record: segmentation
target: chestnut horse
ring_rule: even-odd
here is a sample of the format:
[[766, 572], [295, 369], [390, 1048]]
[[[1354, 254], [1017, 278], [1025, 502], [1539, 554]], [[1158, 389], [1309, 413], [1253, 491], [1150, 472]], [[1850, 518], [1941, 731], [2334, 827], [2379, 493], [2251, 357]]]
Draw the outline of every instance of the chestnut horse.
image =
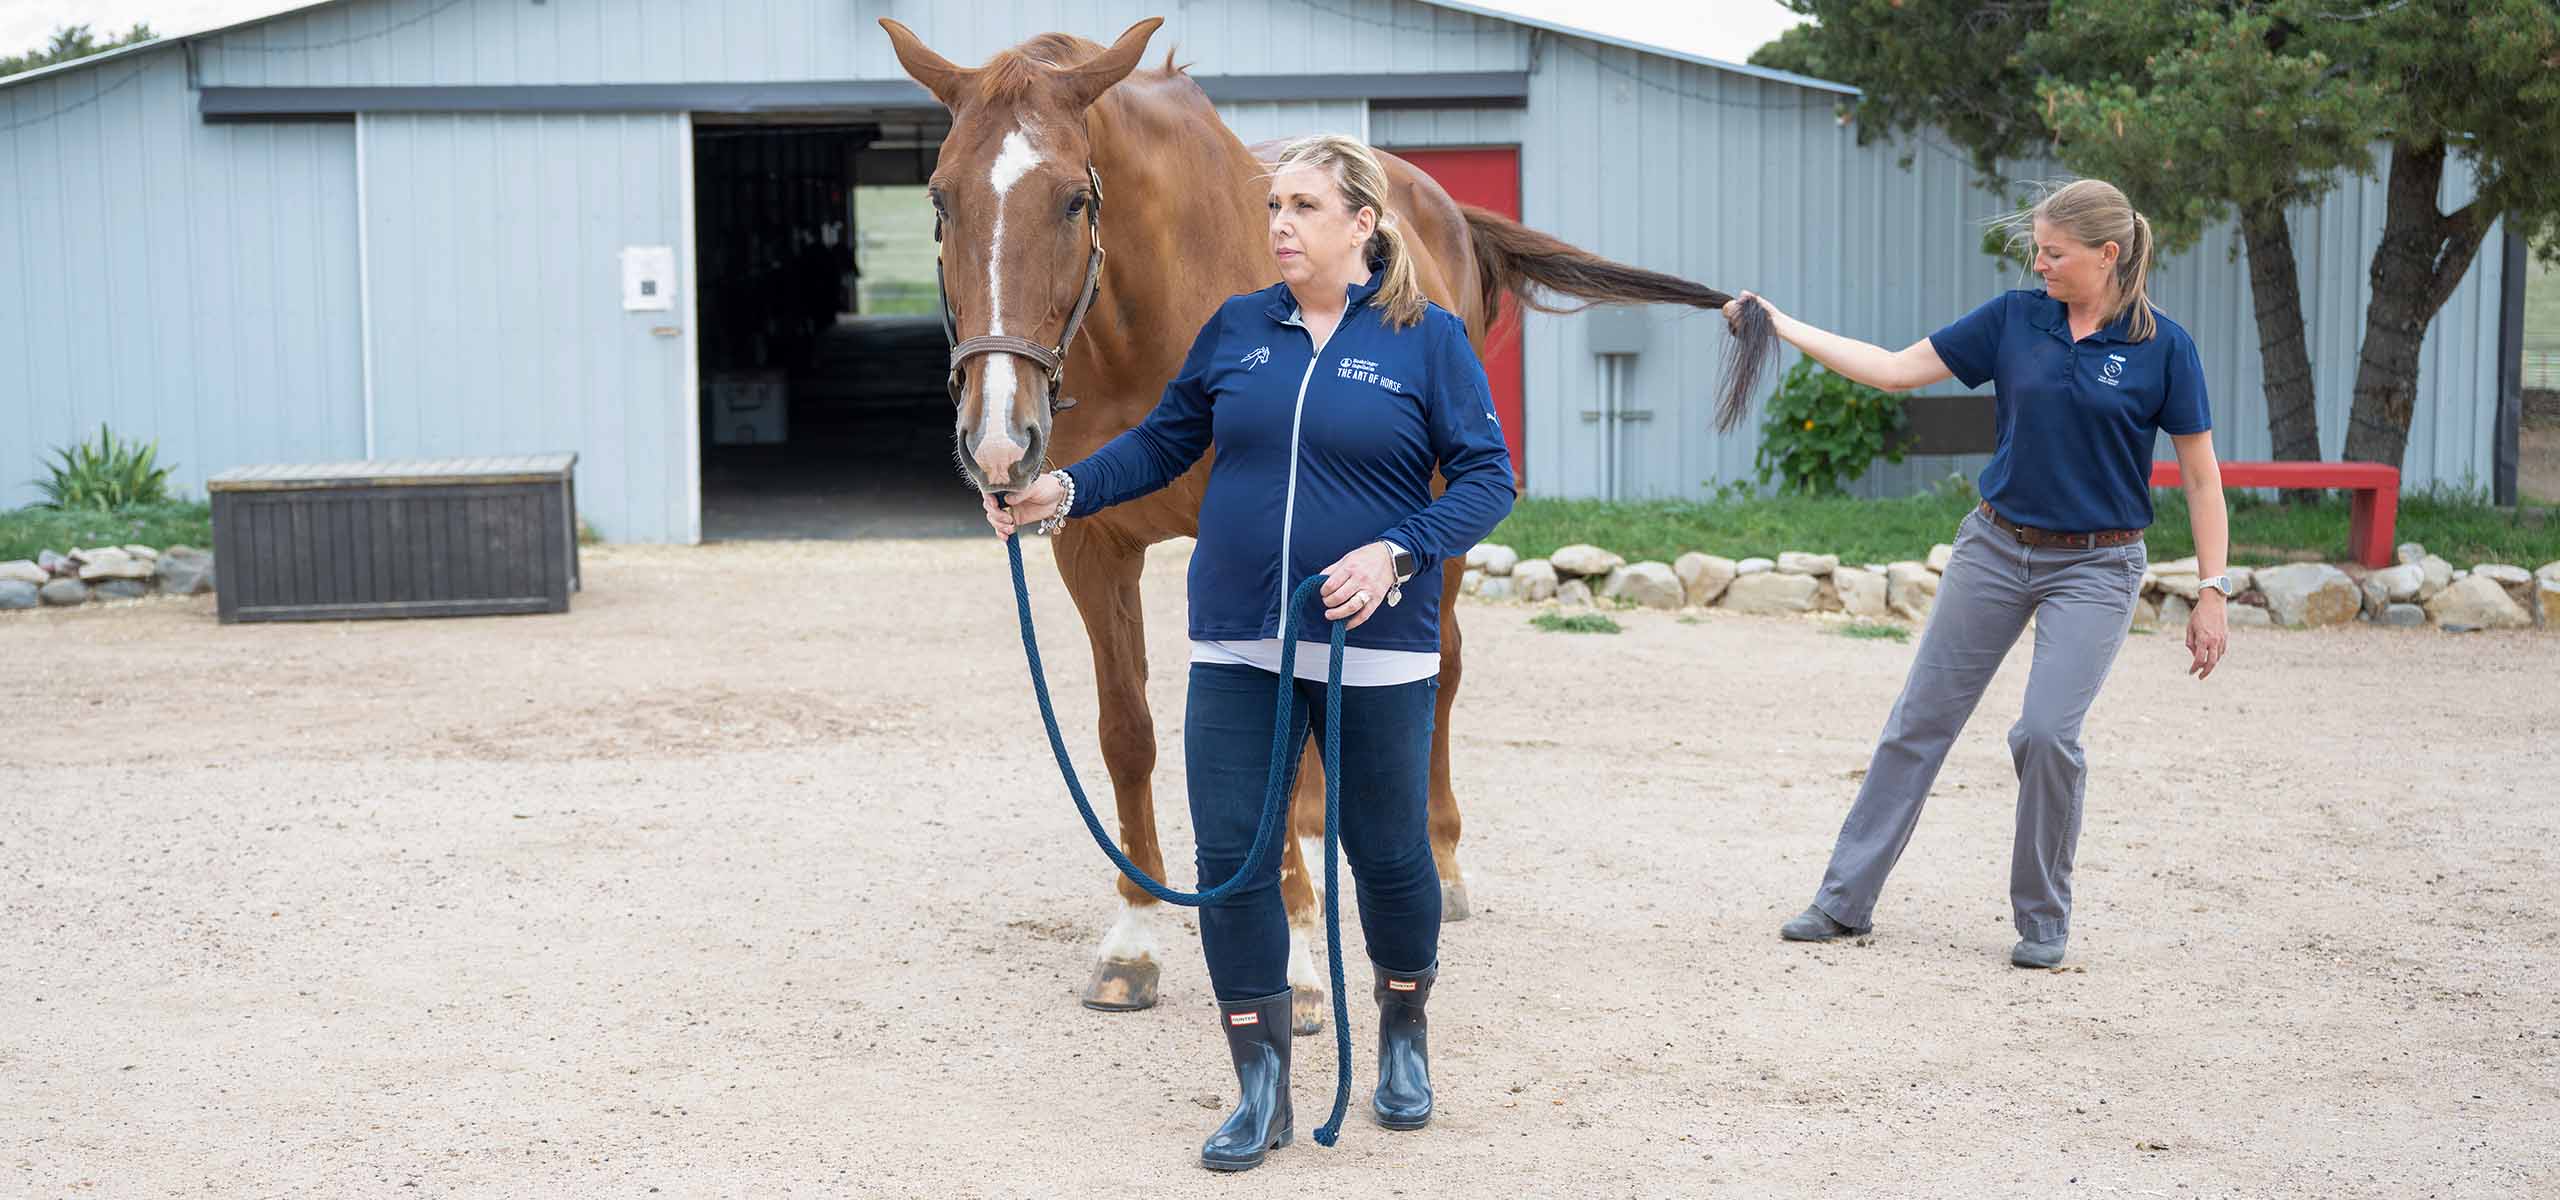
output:
[[[1040, 35], [972, 70], [944, 60], [895, 19], [881, 19], [904, 69], [952, 113], [931, 183], [955, 353], [952, 381], [959, 466], [982, 492], [1020, 488], [1050, 463], [1075, 462], [1143, 419], [1174, 375], [1201, 324], [1229, 296], [1266, 287], [1278, 277], [1267, 243], [1265, 165], [1227, 129], [1202, 89], [1169, 58], [1160, 70], [1136, 70], [1159, 18], [1136, 23], [1108, 48], [1067, 34]], [[1127, 855], [1151, 876], [1165, 878], [1150, 781], [1158, 750], [1148, 702], [1139, 579], [1147, 546], [1195, 533], [1209, 463], [1205, 460], [1164, 490], [1063, 527], [1054, 557], [1092, 643], [1101, 741]], [[1410, 163], [1382, 154], [1426, 296], [1463, 319], [1480, 354], [1507, 297], [1547, 311], [1566, 311], [1546, 293], [1581, 301], [1722, 307], [1727, 294], [1594, 256], [1489, 212], [1461, 205]], [[1294, 838], [1284, 844], [1282, 892], [1290, 916], [1297, 1030], [1318, 1029], [1328, 998], [1307, 953], [1316, 907], [1305, 847], [1322, 836], [1322, 770], [1311, 738], [1292, 801]], [[1082, 1001], [1097, 1010], [1135, 1010], [1156, 1003], [1159, 973], [1153, 898], [1120, 878], [1121, 915], [1105, 937]], [[1442, 608], [1440, 688], [1432, 754], [1429, 830], [1449, 920], [1469, 912], [1455, 851], [1461, 824], [1450, 782], [1449, 719], [1462, 671], [1455, 604]], [[1774, 340], [1756, 307], [1728, 361], [1719, 424], [1737, 419]], [[1463, 563], [1444, 566], [1445, 595], [1456, 597]]]

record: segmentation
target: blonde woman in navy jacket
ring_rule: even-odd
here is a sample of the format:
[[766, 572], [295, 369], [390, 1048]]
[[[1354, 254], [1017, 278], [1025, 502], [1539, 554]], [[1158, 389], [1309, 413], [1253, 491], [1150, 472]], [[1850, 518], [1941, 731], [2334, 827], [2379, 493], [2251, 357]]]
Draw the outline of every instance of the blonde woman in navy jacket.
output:
[[[1372, 1108], [1386, 1128], [1419, 1129], [1431, 1115], [1423, 1010], [1436, 976], [1440, 891], [1426, 831], [1429, 755], [1438, 681], [1442, 563], [1478, 542], [1511, 510], [1513, 471], [1483, 370], [1459, 318], [1423, 299], [1377, 156], [1355, 139], [1327, 135], [1286, 147], [1269, 182], [1270, 243], [1283, 283], [1229, 299], [1200, 331], [1181, 370], [1148, 418], [1086, 459], [1043, 477], [986, 513], [1000, 535], [1040, 521], [1085, 516], [1165, 487], [1216, 445], [1189, 570], [1191, 666], [1184, 736], [1201, 886], [1230, 878], [1250, 850], [1265, 788], [1277, 702], [1281, 609], [1299, 581], [1320, 571], [1328, 582], [1300, 618], [1289, 762], [1324, 718], [1327, 621], [1347, 618], [1340, 833], [1352, 869], [1381, 1012], [1380, 1080]], [[1201, 1150], [1204, 1167], [1246, 1170], [1295, 1134], [1288, 1089], [1292, 997], [1287, 977], [1288, 935], [1274, 860], [1255, 883], [1201, 913], [1202, 942], [1243, 1099]], [[1442, 496], [1430, 494], [1435, 469], [1449, 481]]]

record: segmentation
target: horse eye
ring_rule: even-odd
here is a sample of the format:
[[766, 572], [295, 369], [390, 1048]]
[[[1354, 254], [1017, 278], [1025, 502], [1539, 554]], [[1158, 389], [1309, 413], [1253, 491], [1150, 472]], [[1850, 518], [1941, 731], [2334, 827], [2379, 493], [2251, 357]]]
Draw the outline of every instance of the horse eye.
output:
[[1086, 210], [1088, 199], [1084, 194], [1078, 194], [1070, 199], [1066, 207], [1066, 215], [1072, 218], [1080, 215]]

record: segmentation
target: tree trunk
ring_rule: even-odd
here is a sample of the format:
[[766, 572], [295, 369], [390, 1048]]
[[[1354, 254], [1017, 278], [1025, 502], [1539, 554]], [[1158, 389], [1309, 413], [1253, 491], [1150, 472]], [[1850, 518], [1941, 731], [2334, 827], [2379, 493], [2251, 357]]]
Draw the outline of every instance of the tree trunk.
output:
[[2345, 459], [2401, 465], [2416, 406], [2418, 359], [2430, 321], [2470, 268], [2492, 215], [2478, 213], [2476, 202], [2448, 216], [2436, 208], [2447, 150], [2441, 142], [2422, 147], [2394, 145], [2387, 185], [2385, 229], [2370, 268], [2371, 293], [2344, 454]]
[[[2274, 459], [2319, 461], [2321, 454], [2314, 382], [2308, 354], [2296, 256], [2282, 204], [2265, 201], [2241, 208], [2241, 227], [2246, 243], [2257, 326], [2261, 340], [2262, 382]], [[2321, 496], [2318, 490], [2296, 489], [2282, 494], [2288, 503], [2309, 503]]]

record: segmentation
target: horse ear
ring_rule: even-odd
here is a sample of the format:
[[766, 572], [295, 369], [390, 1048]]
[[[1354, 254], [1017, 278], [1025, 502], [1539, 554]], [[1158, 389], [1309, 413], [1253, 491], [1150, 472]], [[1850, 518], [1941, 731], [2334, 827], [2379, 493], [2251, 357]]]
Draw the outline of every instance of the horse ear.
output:
[[894, 19], [883, 17], [878, 20], [891, 39], [895, 54], [903, 69], [947, 107], [956, 110], [961, 93], [974, 72], [952, 63], [927, 47], [910, 29]]
[[1069, 88], [1081, 105], [1089, 106], [1137, 66], [1153, 33], [1163, 22], [1163, 18], [1147, 18], [1130, 27], [1112, 46], [1090, 60], [1065, 72]]

